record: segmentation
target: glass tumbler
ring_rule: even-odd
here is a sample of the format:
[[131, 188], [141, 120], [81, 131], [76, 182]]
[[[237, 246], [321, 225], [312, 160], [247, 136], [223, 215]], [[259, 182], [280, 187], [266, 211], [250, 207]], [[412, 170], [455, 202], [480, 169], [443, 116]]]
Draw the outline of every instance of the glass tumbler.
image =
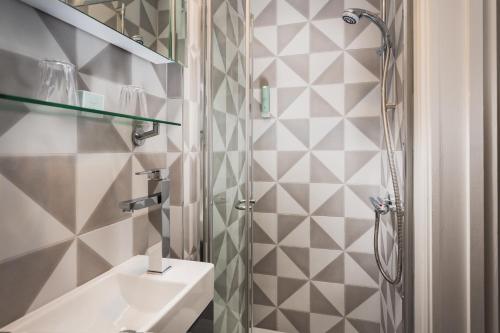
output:
[[[131, 115], [135, 115], [144, 117], [148, 117], [147, 103], [146, 96], [145, 92], [142, 87], [130, 85], [128, 86], [123, 86], [121, 90], [120, 99], [120, 108], [118, 112], [121, 113]], [[145, 131], [149, 130], [152, 124], [148, 122], [138, 122], [137, 126], [141, 127]]]
[[41, 60], [39, 63], [40, 75], [41, 79], [38, 95], [39, 99], [52, 102], [73, 105], [79, 105], [77, 93], [76, 72], [75, 65], [61, 61], [51, 60]]

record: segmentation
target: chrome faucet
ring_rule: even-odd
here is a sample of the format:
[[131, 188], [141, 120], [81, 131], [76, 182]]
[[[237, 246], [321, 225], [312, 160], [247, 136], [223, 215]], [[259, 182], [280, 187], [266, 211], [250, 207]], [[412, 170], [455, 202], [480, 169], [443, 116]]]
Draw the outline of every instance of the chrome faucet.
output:
[[167, 265], [163, 258], [168, 258], [170, 254], [170, 183], [168, 175], [168, 170], [164, 169], [154, 169], [136, 173], [136, 175], [147, 175], [148, 179], [148, 196], [120, 202], [119, 207], [125, 212], [132, 212], [146, 208], [154, 207], [160, 204], [161, 216], [161, 222], [160, 226], [161, 234], [161, 245], [159, 249], [149, 251], [149, 262], [148, 273], [160, 274], [172, 267]]

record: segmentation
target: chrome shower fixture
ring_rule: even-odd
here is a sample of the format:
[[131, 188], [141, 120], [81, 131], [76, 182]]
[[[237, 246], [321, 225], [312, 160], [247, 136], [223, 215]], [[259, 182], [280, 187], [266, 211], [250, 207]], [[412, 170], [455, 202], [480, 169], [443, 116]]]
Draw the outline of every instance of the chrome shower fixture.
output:
[[[388, 162], [394, 195], [394, 201], [389, 195], [387, 199], [375, 198], [370, 198], [375, 214], [374, 241], [374, 252], [377, 265], [384, 279], [391, 284], [398, 285], [402, 281], [403, 267], [403, 253], [404, 237], [403, 233], [404, 213], [401, 192], [399, 185], [398, 174], [396, 163], [394, 144], [392, 138], [388, 115], [389, 110], [394, 111], [397, 104], [397, 88], [395, 92], [395, 99], [393, 103], [388, 102], [389, 98], [388, 90], [390, 81], [389, 72], [391, 68], [394, 74], [394, 66], [390, 66], [392, 60], [393, 65], [397, 60], [394, 49], [391, 43], [391, 37], [387, 26], [383, 19], [376, 14], [366, 10], [357, 8], [351, 8], [344, 10], [342, 16], [343, 20], [349, 24], [357, 24], [364, 16], [378, 27], [382, 35], [383, 43], [381, 48], [378, 53], [382, 57], [381, 98], [381, 111], [384, 133], [384, 139], [387, 151]], [[392, 218], [395, 214], [396, 222], [397, 254], [397, 263], [395, 275], [393, 277], [384, 267], [379, 252], [379, 235], [381, 216], [390, 213]]]
[[342, 18], [347, 24], [357, 24], [364, 16], [368, 19], [378, 27], [381, 32], [383, 39], [382, 51], [386, 50], [391, 48], [391, 37], [387, 26], [383, 20], [376, 14], [372, 12], [363, 9], [357, 8], [350, 8], [343, 11]]

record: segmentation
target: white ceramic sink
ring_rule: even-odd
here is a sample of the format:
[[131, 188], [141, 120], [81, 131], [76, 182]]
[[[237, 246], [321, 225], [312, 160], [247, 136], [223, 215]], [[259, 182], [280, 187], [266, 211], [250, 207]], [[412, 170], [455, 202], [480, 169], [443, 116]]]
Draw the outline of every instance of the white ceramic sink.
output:
[[98, 277], [1, 329], [0, 331], [12, 332], [41, 333], [112, 333], [130, 329], [139, 332], [152, 332], [185, 333], [213, 298], [214, 287], [213, 265], [206, 263], [167, 259], [172, 268], [161, 275], [146, 274], [148, 260], [148, 256], [136, 256]]

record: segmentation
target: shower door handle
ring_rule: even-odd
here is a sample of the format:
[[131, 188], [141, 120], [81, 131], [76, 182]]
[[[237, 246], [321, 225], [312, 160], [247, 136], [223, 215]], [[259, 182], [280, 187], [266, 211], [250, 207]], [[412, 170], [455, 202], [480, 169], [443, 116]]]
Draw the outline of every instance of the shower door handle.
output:
[[[235, 207], [237, 210], [241, 210], [243, 211], [247, 209], [246, 202], [246, 200], [239, 200]], [[253, 209], [254, 206], [256, 201], [254, 200], [249, 200], [249, 209]]]

